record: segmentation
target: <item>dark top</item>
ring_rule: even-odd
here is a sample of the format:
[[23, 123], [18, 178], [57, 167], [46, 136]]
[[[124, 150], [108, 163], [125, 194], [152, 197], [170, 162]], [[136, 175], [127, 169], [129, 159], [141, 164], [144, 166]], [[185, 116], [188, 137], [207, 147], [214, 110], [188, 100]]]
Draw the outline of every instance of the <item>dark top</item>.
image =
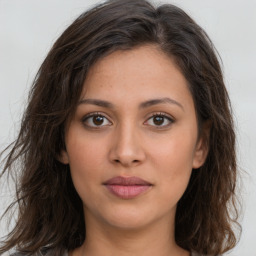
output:
[[[52, 251], [48, 251], [48, 252], [45, 253], [47, 254], [40, 253], [40, 252], [33, 255], [34, 256], [55, 256], [50, 252]], [[16, 253], [9, 255], [12, 256], [26, 256], [25, 254], [16, 252]], [[192, 251], [191, 256], [203, 256], [205, 255], [200, 255], [194, 252], [193, 253]], [[68, 256], [68, 252], [67, 251], [62, 255], [64, 256]]]

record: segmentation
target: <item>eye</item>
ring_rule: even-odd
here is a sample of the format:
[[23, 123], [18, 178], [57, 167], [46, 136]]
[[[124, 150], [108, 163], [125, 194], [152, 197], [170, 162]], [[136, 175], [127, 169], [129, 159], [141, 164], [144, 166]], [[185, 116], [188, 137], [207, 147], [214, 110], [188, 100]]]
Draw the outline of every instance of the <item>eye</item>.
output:
[[85, 116], [82, 121], [84, 125], [95, 128], [99, 127], [108, 126], [112, 124], [106, 117], [101, 114], [96, 113], [92, 113], [90, 114]]
[[171, 117], [165, 114], [161, 113], [157, 114], [155, 114], [148, 119], [146, 119], [148, 120], [144, 123], [151, 126], [160, 127], [167, 127], [171, 125], [174, 121]]

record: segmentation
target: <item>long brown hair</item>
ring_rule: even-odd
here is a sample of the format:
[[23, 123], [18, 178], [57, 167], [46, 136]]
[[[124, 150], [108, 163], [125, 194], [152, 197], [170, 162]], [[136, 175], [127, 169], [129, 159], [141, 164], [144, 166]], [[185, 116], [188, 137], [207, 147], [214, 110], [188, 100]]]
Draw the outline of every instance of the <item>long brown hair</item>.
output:
[[63, 33], [55, 43], [38, 71], [29, 95], [28, 104], [23, 117], [19, 134], [15, 142], [10, 146], [8, 155], [4, 162], [4, 172], [18, 172], [17, 189], [17, 201], [11, 205], [18, 204], [18, 218], [16, 224], [0, 247], [0, 254], [14, 247], [23, 252], [34, 253], [44, 247], [53, 248], [56, 255], [60, 255], [65, 250], [71, 250], [81, 245], [85, 239], [85, 227], [82, 203], [73, 185], [68, 165], [64, 165], [57, 160], [61, 150], [65, 149], [64, 136], [64, 127], [76, 108], [88, 70], [97, 60], [117, 50], [127, 50], [146, 44], [156, 44], [164, 53], [173, 58], [187, 80], [195, 105], [198, 118], [199, 128], [208, 119], [211, 123], [211, 130], [209, 142], [209, 153], [205, 163], [201, 168], [193, 171], [188, 187], [177, 206], [175, 236], [177, 244], [185, 249], [200, 253], [216, 255], [228, 251], [236, 245], [236, 237], [231, 225], [237, 221], [237, 213], [235, 193], [237, 174], [235, 147], [235, 136], [229, 98], [224, 83], [221, 69], [214, 46], [205, 32], [182, 10], [175, 6], [167, 4], [156, 7], [144, 0], [112, 0], [97, 6], [79, 16]]

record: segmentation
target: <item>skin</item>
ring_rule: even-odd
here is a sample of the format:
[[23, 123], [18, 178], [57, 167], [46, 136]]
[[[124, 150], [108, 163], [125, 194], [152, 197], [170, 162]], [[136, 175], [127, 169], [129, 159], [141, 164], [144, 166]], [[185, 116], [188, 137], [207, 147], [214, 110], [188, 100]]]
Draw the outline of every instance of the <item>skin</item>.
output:
[[[75, 256], [117, 255], [126, 256], [131, 255], [188, 256], [189, 252], [179, 247], [175, 242], [174, 231], [175, 215], [177, 203], [182, 196], [188, 184], [192, 170], [198, 168], [204, 163], [207, 153], [207, 144], [203, 136], [198, 136], [198, 128], [194, 103], [186, 80], [171, 58], [167, 56], [153, 45], [139, 47], [126, 51], [117, 51], [105, 57], [96, 63], [89, 71], [77, 109], [66, 131], [65, 140], [67, 150], [62, 152], [61, 161], [70, 165], [71, 173], [74, 185], [83, 202], [86, 227], [86, 242], [80, 247], [69, 254]], [[122, 176], [127, 177], [136, 176], [151, 183], [151, 188], [133, 199], [122, 199], [110, 193], [103, 184], [107, 180], [116, 176]], [[109, 102], [111, 106], [99, 106], [87, 99], [95, 99]], [[103, 123], [99, 125], [95, 125], [94, 119], [87, 114], [101, 115]], [[153, 99], [162, 99], [166, 100], [152, 104], [142, 104]], [[158, 123], [152, 115], [157, 115], [163, 123]], [[166, 98], [172, 99], [168, 103]]]

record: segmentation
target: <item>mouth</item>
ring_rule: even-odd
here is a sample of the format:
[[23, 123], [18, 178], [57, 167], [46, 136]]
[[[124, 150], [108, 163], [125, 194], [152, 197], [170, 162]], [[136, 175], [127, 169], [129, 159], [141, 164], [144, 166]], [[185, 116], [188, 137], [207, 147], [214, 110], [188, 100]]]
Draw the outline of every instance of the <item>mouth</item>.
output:
[[122, 199], [131, 199], [137, 197], [142, 194], [143, 194], [147, 191], [152, 188], [152, 184], [138, 177], [127, 177], [117, 176], [103, 183], [104, 186], [114, 195]]

